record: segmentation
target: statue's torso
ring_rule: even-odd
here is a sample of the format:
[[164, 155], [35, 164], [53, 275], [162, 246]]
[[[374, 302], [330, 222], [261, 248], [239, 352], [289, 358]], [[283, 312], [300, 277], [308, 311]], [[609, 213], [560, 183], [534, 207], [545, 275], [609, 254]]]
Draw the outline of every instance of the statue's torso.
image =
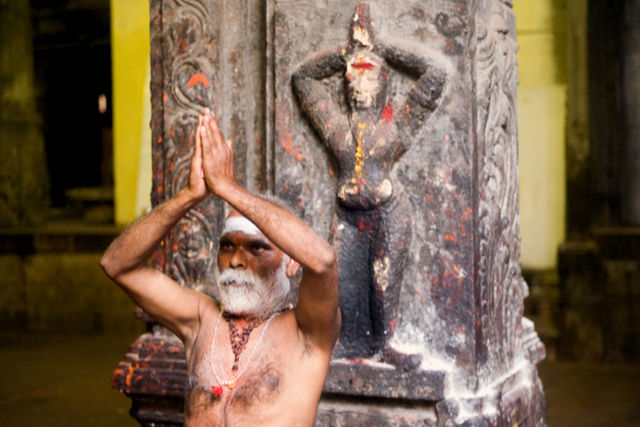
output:
[[333, 154], [338, 164], [338, 177], [337, 196], [340, 205], [345, 208], [355, 210], [369, 210], [386, 204], [392, 197], [394, 193], [394, 185], [389, 174], [394, 164], [404, 151], [404, 147], [398, 140], [396, 124], [391, 120], [379, 119], [376, 124], [365, 120], [360, 121], [354, 116], [350, 121], [345, 120], [340, 129], [331, 136], [334, 140], [332, 146], [337, 148]]

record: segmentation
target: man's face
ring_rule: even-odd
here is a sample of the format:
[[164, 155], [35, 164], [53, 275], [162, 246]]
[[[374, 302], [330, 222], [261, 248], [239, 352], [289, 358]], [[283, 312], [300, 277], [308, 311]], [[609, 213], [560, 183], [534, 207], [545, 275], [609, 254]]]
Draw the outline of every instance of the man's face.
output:
[[352, 55], [347, 61], [345, 73], [349, 89], [349, 94], [356, 109], [366, 109], [374, 107], [376, 103], [376, 99], [381, 90], [380, 76], [382, 71], [382, 64], [380, 59], [375, 55], [369, 52], [360, 52]]
[[290, 288], [290, 283], [286, 273], [287, 256], [272, 243], [249, 221], [238, 213], [232, 213], [227, 219], [223, 233], [220, 239], [218, 255], [218, 279], [219, 297], [225, 311], [231, 313], [240, 315], [264, 317], [282, 308]]

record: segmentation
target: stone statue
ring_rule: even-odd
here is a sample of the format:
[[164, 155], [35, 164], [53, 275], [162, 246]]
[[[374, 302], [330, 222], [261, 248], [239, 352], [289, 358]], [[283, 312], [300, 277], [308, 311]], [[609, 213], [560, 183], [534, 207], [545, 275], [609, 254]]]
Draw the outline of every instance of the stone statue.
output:
[[[360, 3], [355, 10], [350, 30], [350, 38], [346, 47], [335, 52], [321, 53], [299, 67], [292, 76], [292, 84], [302, 109], [337, 165], [338, 181], [337, 191], [338, 205], [331, 229], [331, 238], [339, 258], [340, 305], [343, 319], [340, 342], [333, 356], [350, 358], [375, 356], [402, 369], [416, 369], [421, 363], [420, 355], [404, 353], [392, 343], [393, 333], [396, 324], [401, 283], [411, 239], [413, 218], [410, 201], [404, 196], [401, 184], [393, 180], [391, 172], [394, 165], [409, 148], [429, 116], [435, 109], [445, 83], [445, 73], [422, 57], [403, 49], [385, 44], [374, 33], [368, 5]], [[392, 67], [411, 76], [416, 80], [401, 105], [394, 105], [388, 96]], [[344, 73], [347, 111], [343, 112], [323, 81], [337, 73]]]

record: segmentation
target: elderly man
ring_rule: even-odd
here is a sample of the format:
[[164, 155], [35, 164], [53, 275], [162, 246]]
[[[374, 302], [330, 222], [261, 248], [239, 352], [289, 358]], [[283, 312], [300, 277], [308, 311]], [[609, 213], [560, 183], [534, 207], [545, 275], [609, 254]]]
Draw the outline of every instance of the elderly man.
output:
[[[104, 254], [101, 264], [107, 274], [125, 290], [135, 302], [160, 323], [176, 334], [184, 342], [189, 378], [188, 393], [185, 404], [185, 425], [267, 425], [290, 426], [313, 425], [319, 399], [340, 325], [338, 306], [337, 261], [331, 246], [308, 227], [305, 223], [282, 207], [250, 193], [234, 180], [232, 144], [223, 138], [216, 118], [205, 108], [199, 120], [188, 186], [123, 232]], [[206, 295], [181, 287], [169, 277], [147, 266], [148, 258], [164, 236], [189, 210], [207, 197], [210, 192], [223, 199], [234, 209], [226, 220], [219, 244], [218, 259], [218, 290], [221, 306]], [[284, 307], [291, 277], [296, 274], [299, 264], [303, 266], [298, 303], [292, 310]]]

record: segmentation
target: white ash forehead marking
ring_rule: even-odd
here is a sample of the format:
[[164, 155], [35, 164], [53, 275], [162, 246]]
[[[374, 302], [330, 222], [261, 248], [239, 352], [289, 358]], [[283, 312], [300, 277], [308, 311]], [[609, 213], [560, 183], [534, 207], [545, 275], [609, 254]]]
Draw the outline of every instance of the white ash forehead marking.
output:
[[259, 228], [252, 222], [246, 218], [238, 216], [234, 216], [226, 219], [225, 224], [223, 230], [221, 234], [224, 235], [231, 232], [241, 232], [245, 234], [252, 235], [256, 235], [260, 234]]

